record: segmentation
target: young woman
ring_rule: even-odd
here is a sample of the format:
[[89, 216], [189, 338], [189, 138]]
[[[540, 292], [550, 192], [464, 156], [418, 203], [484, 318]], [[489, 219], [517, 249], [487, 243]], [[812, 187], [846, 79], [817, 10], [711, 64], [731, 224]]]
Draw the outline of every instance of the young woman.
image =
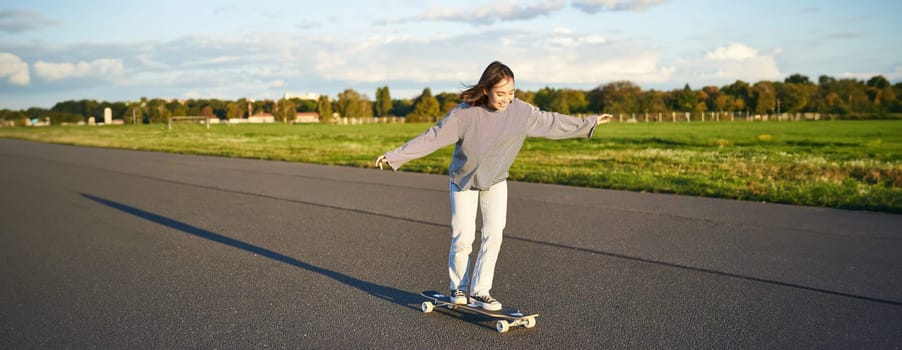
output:
[[[459, 304], [474, 303], [488, 310], [501, 310], [501, 304], [490, 295], [494, 271], [502, 240], [502, 232], [506, 224], [508, 172], [526, 137], [542, 137], [552, 139], [591, 137], [597, 125], [607, 123], [612, 116], [606, 115], [582, 119], [561, 114], [543, 111], [514, 97], [515, 79], [510, 67], [496, 61], [488, 65], [478, 82], [461, 93], [462, 102], [433, 127], [399, 147], [376, 158], [376, 164], [381, 170], [386, 163], [397, 171], [405, 162], [425, 156], [447, 145], [456, 144], [449, 170], [452, 237], [448, 264], [452, 302]], [[476, 229], [477, 208], [481, 209], [483, 221], [481, 246], [470, 280], [469, 262]]]

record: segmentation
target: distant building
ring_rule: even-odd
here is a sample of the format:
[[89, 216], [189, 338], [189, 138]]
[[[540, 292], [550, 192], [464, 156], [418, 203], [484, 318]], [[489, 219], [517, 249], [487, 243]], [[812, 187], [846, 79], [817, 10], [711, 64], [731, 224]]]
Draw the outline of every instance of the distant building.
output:
[[[233, 124], [248, 123], [275, 123], [275, 118], [273, 114], [269, 113], [259, 113], [246, 118], [232, 119], [228, 121]], [[314, 112], [301, 112], [296, 114], [296, 117], [290, 122], [295, 123], [317, 123], [320, 121], [318, 113]]]
[[270, 113], [258, 113], [247, 118], [249, 123], [273, 123], [276, 121], [275, 120], [274, 116]]
[[298, 112], [293, 122], [294, 123], [317, 123], [320, 121], [318, 113], [314, 112]]

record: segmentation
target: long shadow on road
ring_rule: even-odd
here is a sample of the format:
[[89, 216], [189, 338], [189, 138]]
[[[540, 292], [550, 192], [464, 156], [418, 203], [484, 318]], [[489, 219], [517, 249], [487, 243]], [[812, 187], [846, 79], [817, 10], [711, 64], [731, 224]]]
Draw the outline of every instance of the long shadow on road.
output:
[[120, 203], [88, 194], [80, 193], [83, 197], [106, 206], [173, 229], [231, 247], [239, 249], [283, 263], [325, 276], [365, 292], [373, 296], [402, 306], [419, 309], [419, 304], [424, 299], [420, 295], [358, 279], [338, 272], [312, 265], [277, 252], [206, 230], [169, 218]]

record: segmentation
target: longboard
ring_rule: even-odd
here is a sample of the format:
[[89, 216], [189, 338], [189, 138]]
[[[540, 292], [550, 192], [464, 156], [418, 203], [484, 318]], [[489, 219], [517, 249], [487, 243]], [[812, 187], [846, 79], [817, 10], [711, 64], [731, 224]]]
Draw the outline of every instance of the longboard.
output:
[[512, 327], [519, 326], [523, 326], [526, 328], [531, 328], [535, 327], [537, 314], [525, 314], [514, 308], [504, 307], [500, 310], [494, 311], [484, 309], [475, 304], [454, 304], [450, 302], [450, 297], [439, 292], [430, 290], [420, 293], [430, 301], [424, 301], [421, 306], [421, 310], [425, 313], [429, 313], [433, 311], [435, 306], [443, 306], [452, 309], [460, 309], [497, 319], [496, 326], [496, 330], [501, 333], [506, 332]]

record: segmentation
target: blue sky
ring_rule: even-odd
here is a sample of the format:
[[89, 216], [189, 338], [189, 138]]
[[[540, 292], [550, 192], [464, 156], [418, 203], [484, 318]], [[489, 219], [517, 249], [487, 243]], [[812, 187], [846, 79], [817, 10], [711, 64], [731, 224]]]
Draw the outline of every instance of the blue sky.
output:
[[896, 34], [902, 32], [902, 22], [893, 18], [902, 12], [902, 1], [768, 1], [635, 0], [453, 1], [393, 0], [373, 1], [255, 1], [169, 0], [141, 1], [105, 0], [79, 1], [8, 0], [0, 4], [0, 108], [51, 107], [55, 102], [85, 98], [112, 101], [127, 101], [147, 98], [278, 98], [287, 92], [294, 95], [323, 94], [334, 97], [348, 87], [372, 97], [379, 86], [388, 86], [394, 98], [415, 97], [427, 86], [434, 92], [458, 92], [463, 84], [475, 83], [487, 63], [499, 59], [515, 71], [518, 89], [536, 90], [542, 87], [589, 89], [615, 80], [629, 80], [647, 89], [673, 89], [688, 84], [694, 88], [743, 81], [779, 80], [798, 72], [814, 80], [824, 74], [839, 78], [867, 79], [879, 73], [894, 82], [902, 81], [902, 46]]

